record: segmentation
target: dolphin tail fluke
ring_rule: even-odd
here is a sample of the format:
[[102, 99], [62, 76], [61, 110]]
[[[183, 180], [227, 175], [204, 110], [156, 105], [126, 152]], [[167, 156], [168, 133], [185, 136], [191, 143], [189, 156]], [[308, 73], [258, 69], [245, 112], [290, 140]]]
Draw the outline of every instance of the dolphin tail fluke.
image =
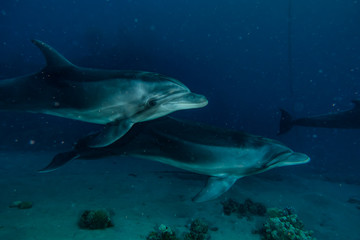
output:
[[59, 168], [64, 165], [70, 161], [79, 157], [79, 155], [77, 151], [70, 151], [68, 152], [60, 153], [55, 156], [49, 165], [42, 169], [37, 172], [42, 173], [44, 173], [53, 171]]
[[279, 135], [283, 134], [287, 132], [293, 127], [293, 123], [291, 114], [285, 110], [284, 109], [280, 109], [281, 113], [280, 124], [278, 135]]
[[202, 191], [197, 194], [193, 199], [194, 202], [203, 202], [215, 199], [220, 196], [231, 188], [231, 186], [235, 183], [238, 178], [239, 177], [228, 177], [224, 178], [216, 177], [210, 177], [206, 185], [202, 190]]

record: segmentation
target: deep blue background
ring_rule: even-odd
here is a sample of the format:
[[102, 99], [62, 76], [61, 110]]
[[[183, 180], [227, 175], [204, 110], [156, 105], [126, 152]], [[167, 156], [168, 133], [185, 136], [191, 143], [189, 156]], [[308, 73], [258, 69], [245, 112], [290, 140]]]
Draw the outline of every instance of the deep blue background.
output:
[[[307, 171], [311, 169], [316, 173], [335, 175], [353, 179], [359, 176], [360, 162], [360, 130], [346, 130], [303, 128], [297, 127], [284, 136], [276, 137], [280, 116], [277, 108], [282, 107], [299, 117], [348, 109], [352, 107], [350, 100], [360, 97], [360, 3], [356, 0], [347, 1], [331, 0], [314, 0], [292, 1], [292, 50], [293, 74], [289, 78], [288, 43], [289, 0], [240, 0], [204, 1], [184, 0], [180, 1], [158, 0], [123, 0], [93, 1], [25, 0], [11, 1], [1, 0], [0, 7], [0, 79], [12, 77], [37, 71], [45, 64], [40, 51], [29, 41], [34, 38], [47, 42], [74, 63], [82, 66], [113, 69], [132, 69], [158, 72], [179, 79], [193, 91], [208, 96], [209, 104], [206, 108], [179, 112], [173, 115], [279, 139], [297, 151], [305, 152], [312, 158], [312, 162], [301, 169]], [[74, 140], [98, 126], [49, 116], [25, 113], [1, 113], [1, 148], [44, 150], [68, 149]], [[29, 144], [30, 140], [35, 140], [35, 144]]]

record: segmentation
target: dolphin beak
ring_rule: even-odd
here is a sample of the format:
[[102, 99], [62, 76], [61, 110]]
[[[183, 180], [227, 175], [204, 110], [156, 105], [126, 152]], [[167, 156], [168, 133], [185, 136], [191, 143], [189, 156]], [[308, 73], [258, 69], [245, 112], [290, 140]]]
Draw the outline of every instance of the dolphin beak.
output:
[[282, 153], [278, 156], [272, 161], [267, 164], [267, 167], [272, 167], [276, 166], [279, 167], [284, 166], [288, 166], [302, 164], [308, 163], [310, 160], [310, 159], [306, 154], [295, 152], [285, 152], [283, 153]]
[[286, 161], [285, 160], [286, 165], [291, 165], [304, 164], [309, 162], [310, 161], [310, 157], [305, 154], [296, 152], [294, 152], [289, 156], [288, 157]]
[[187, 93], [179, 95], [166, 102], [162, 104], [163, 107], [168, 108], [172, 108], [175, 106], [179, 109], [186, 109], [201, 108], [207, 105], [208, 101], [206, 97], [202, 95], [193, 93], [191, 92], [187, 92]]

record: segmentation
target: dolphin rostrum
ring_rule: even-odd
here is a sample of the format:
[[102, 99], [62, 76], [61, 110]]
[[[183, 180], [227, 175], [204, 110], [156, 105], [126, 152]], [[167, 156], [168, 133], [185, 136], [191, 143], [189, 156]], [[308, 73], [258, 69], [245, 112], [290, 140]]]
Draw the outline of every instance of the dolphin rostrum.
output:
[[105, 70], [79, 67], [72, 64], [54, 49], [41, 41], [33, 40], [32, 42], [40, 49], [45, 57], [47, 65], [38, 73], [0, 81], [0, 109], [41, 113], [105, 125], [104, 129], [88, 145], [92, 147], [100, 147], [107, 146], [123, 136], [131, 128], [134, 123], [146, 121], [161, 117], [178, 110], [197, 108], [206, 106], [208, 102], [204, 96], [192, 93], [185, 85], [175, 79], [156, 73], [126, 70]]
[[325, 114], [303, 118], [293, 120], [291, 115], [287, 111], [280, 109], [281, 113], [280, 126], [278, 135], [288, 132], [294, 125], [309, 127], [335, 128], [352, 129], [360, 128], [360, 100], [352, 100], [354, 106], [352, 109], [335, 113]]
[[263, 172], [276, 167], [286, 166], [307, 163], [310, 159], [307, 155], [294, 152], [280, 142], [262, 137], [236, 131], [223, 129], [198, 123], [193, 123], [168, 117], [164, 117], [153, 121], [137, 124], [123, 137], [109, 146], [102, 148], [87, 148], [87, 141], [93, 137], [91, 135], [79, 141], [72, 151], [57, 154], [49, 165], [39, 172], [46, 172], [53, 171], [73, 159], [97, 159], [109, 156], [133, 156], [152, 160], [160, 162], [189, 171], [210, 176], [207, 184], [203, 190], [195, 196], [194, 201], [201, 202], [215, 199], [225, 192], [240, 178], [246, 176]]

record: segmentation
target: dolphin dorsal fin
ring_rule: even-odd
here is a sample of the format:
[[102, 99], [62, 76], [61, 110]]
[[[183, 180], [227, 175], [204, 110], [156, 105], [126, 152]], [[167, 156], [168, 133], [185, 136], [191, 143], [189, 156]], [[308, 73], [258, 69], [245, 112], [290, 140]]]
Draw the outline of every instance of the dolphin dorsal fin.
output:
[[357, 100], [352, 100], [352, 102], [354, 105], [354, 109], [360, 109], [360, 99], [355, 99]]
[[75, 66], [58, 52], [53, 48], [45, 43], [41, 41], [33, 39], [32, 42], [35, 45], [40, 49], [44, 56], [46, 60], [47, 64], [46, 68], [51, 68], [49, 69], [58, 68], [68, 67]]

